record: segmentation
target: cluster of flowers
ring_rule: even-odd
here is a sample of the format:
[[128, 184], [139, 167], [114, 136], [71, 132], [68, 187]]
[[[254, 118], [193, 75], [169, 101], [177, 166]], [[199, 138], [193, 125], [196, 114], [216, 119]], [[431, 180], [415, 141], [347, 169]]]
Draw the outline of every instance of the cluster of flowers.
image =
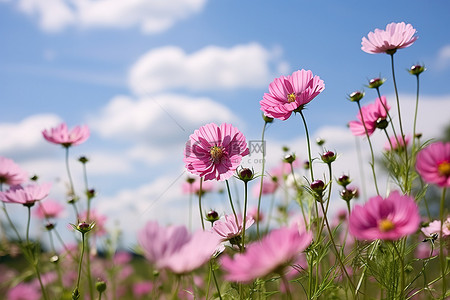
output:
[[[440, 295], [442, 299], [448, 296], [446, 278], [449, 274], [446, 244], [450, 235], [450, 219], [445, 208], [445, 191], [450, 185], [450, 143], [438, 142], [427, 144], [421, 143], [414, 124], [413, 137], [403, 134], [398, 96], [397, 101], [400, 134], [396, 134], [396, 128], [389, 113], [391, 106], [379, 90], [386, 79], [376, 78], [369, 82], [369, 87], [376, 89], [378, 95], [375, 102], [361, 107], [360, 102], [365, 94], [360, 91], [350, 94], [349, 99], [358, 105], [357, 120], [349, 122], [350, 131], [356, 136], [365, 136], [371, 148], [373, 181], [377, 193], [362, 205], [351, 205], [359, 190], [350, 186], [351, 179], [344, 174], [335, 181], [343, 188], [339, 196], [347, 202], [347, 210], [338, 213], [338, 220], [332, 223], [327, 220], [333, 181], [331, 165], [338, 158], [334, 152], [325, 150], [320, 158], [312, 159], [309, 136], [303, 111], [306, 105], [319, 95], [325, 88], [323, 80], [309, 70], [300, 70], [274, 80], [260, 102], [265, 127], [275, 119], [286, 120], [294, 114], [300, 114], [305, 126], [308, 148], [308, 162], [304, 165], [310, 177], [305, 181], [293, 174], [299, 163], [294, 154], [287, 154], [281, 166], [266, 173], [263, 164], [260, 184], [252, 192], [258, 200], [258, 207], [247, 213], [247, 183], [258, 178], [252, 170], [240, 167], [242, 160], [249, 152], [244, 134], [231, 124], [206, 124], [191, 134], [184, 150], [185, 167], [194, 177], [189, 178], [183, 188], [186, 193], [198, 196], [202, 229], [192, 233], [184, 226], [163, 226], [151, 220], [138, 232], [139, 253], [151, 264], [155, 273], [145, 280], [133, 283], [133, 298], [138, 299], [144, 296], [164, 297], [171, 293], [173, 298], [204, 297], [209, 300], [211, 277], [215, 285], [214, 296], [222, 299], [222, 294], [241, 299], [282, 292], [288, 299], [330, 297], [357, 297], [359, 293], [381, 298], [385, 292], [390, 298], [424, 297]], [[4, 207], [8, 222], [15, 232], [22, 251], [33, 267], [38, 282], [17, 284], [8, 289], [8, 299], [50, 299], [48, 285], [60, 280], [62, 290], [52, 290], [51, 295], [70, 290], [72, 299], [78, 299], [83, 295], [94, 298], [93, 278], [104, 278], [96, 284], [99, 300], [106, 289], [104, 270], [108, 270], [113, 287], [112, 300], [118, 295], [123, 298], [126, 292], [114, 286], [126, 279], [134, 271], [128, 264], [133, 260], [129, 253], [115, 253], [112, 265], [103, 264], [92, 255], [92, 246], [88, 233], [93, 232], [98, 236], [106, 234], [105, 217], [89, 207], [96, 192], [86, 186], [87, 211], [78, 214], [77, 203], [79, 199], [73, 186], [68, 162], [66, 162], [69, 181], [68, 202], [75, 210], [76, 221], [71, 227], [82, 235], [77, 249], [69, 251], [70, 247], [64, 246], [67, 255], [54, 253], [53, 260], [64, 257], [66, 262], [57, 265], [57, 272], [50, 276], [43, 276], [38, 266], [38, 258], [29, 237], [29, 220], [24, 243]], [[18, 203], [26, 207], [30, 218], [31, 207], [40, 203], [34, 215], [47, 221], [47, 229], [51, 232], [54, 228], [53, 219], [60, 217], [63, 207], [58, 201], [46, 200], [52, 184], [27, 183], [28, 175], [9, 158], [0, 157], [0, 200], [4, 203]], [[409, 23], [390, 23], [385, 30], [377, 29], [362, 39], [362, 50], [368, 53], [387, 53], [392, 59], [397, 50], [411, 46], [417, 40], [416, 31]], [[301, 209], [301, 216], [291, 220], [288, 214], [275, 229], [260, 231], [259, 225], [263, 220], [260, 204], [262, 195], [274, 194], [281, 188], [295, 190], [294, 198]], [[369, 139], [377, 129], [385, 131], [388, 137], [385, 148], [388, 163], [395, 166], [394, 177], [397, 187], [384, 198], [379, 191], [374, 165], [374, 153]], [[220, 218], [217, 212], [211, 210], [204, 219], [201, 205], [203, 193], [212, 191], [212, 181], [226, 182], [232, 212]], [[43, 137], [49, 142], [62, 145], [65, 150], [85, 142], [90, 135], [87, 126], [78, 126], [70, 131], [64, 123], [55, 128], [43, 131]], [[424, 204], [425, 185], [415, 186], [416, 171], [423, 182], [441, 187], [443, 192], [438, 220], [424, 220], [420, 214], [419, 205]], [[245, 197], [242, 216], [236, 213], [228, 181], [233, 175], [243, 182]], [[409, 244], [418, 249], [425, 245], [431, 246], [425, 254], [417, 255], [423, 262], [420, 271], [405, 273], [413, 263], [407, 251]], [[426, 273], [432, 258], [438, 255], [440, 272], [429, 272], [434, 279], [415, 284], [417, 278]], [[314, 164], [317, 160], [322, 162], [329, 168], [330, 176], [324, 181], [314, 178]], [[69, 268], [70, 263], [79, 265], [78, 271], [69, 276], [61, 276], [61, 266]], [[410, 73], [418, 77], [425, 70], [423, 66], [412, 66]], [[199, 270], [208, 270], [208, 284], [205, 288], [200, 274]], [[420, 230], [427, 244], [415, 243]], [[190, 284], [182, 286], [181, 279], [194, 275]], [[361, 286], [378, 287], [379, 291], [361, 290]], [[340, 289], [333, 289], [335, 281], [345, 282]], [[211, 230], [205, 230], [204, 220], [211, 222]], [[81, 274], [86, 274], [85, 285], [81, 283]], [[84, 165], [89, 161], [84, 157], [78, 160]], [[433, 248], [435, 242], [440, 243], [438, 252]], [[389, 137], [388, 126], [392, 126], [393, 135]], [[439, 285], [443, 288], [441, 294], [436, 290]], [[273, 281], [278, 281], [280, 285], [273, 287]], [[10, 187], [3, 192], [3, 184]], [[169, 286], [172, 291], [164, 291]]]

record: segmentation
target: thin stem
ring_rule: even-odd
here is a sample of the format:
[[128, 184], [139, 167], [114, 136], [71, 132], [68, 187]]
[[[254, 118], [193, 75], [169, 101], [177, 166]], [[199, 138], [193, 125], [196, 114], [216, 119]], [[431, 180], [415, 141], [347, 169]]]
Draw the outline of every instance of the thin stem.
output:
[[442, 194], [440, 204], [440, 233], [439, 237], [440, 255], [440, 261], [442, 277], [443, 280], [442, 285], [442, 298], [443, 300], [445, 296], [447, 291], [446, 279], [445, 275], [446, 267], [446, 258], [444, 254], [444, 244], [443, 231], [444, 217], [445, 201], [445, 197], [447, 188], [445, 186], [442, 191]]
[[27, 222], [26, 237], [27, 248], [28, 247], [30, 243], [29, 240], [29, 233], [31, 217], [31, 206], [29, 205], [26, 206], [28, 210]]
[[275, 193], [273, 193], [271, 199], [269, 210], [267, 221], [266, 228], [265, 232], [268, 233], [270, 226], [270, 222], [272, 218], [272, 214], [273, 210], [275, 197]]
[[[326, 164], [328, 165], [329, 175], [329, 179], [330, 181], [328, 189], [327, 203], [326, 206], [324, 213], [324, 218], [322, 219], [322, 223], [320, 227], [319, 228], [318, 238], [319, 238], [323, 230], [325, 220], [328, 210], [331, 196], [332, 184], [333, 180], [332, 179], [332, 173], [331, 162], [330, 164]], [[348, 202], [350, 201], [345, 201]], [[350, 211], [349, 214], [350, 216]]]
[[399, 299], [403, 299], [404, 290], [405, 286], [405, 274], [404, 265], [404, 261], [403, 257], [398, 250], [395, 244], [395, 242], [392, 242], [393, 247], [399, 259], [400, 263], [400, 269], [401, 283], [401, 287], [400, 292]]
[[285, 287], [286, 291], [287, 298], [290, 300], [292, 299], [292, 295], [289, 287], [289, 282], [286, 278], [285, 276], [281, 275], [281, 279]]
[[311, 182], [313, 182], [314, 181], [313, 168], [312, 164], [311, 151], [309, 134], [306, 121], [302, 111], [301, 109], [300, 114], [302, 118], [305, 129], [307, 141], [308, 152], [309, 166], [311, 177]]
[[230, 189], [228, 180], [224, 181], [226, 182], [227, 190], [232, 211], [235, 217], [236, 224], [239, 224], [238, 219], [233, 203]]
[[357, 154], [358, 164], [359, 174], [360, 172], [361, 183], [363, 194], [364, 199], [367, 199], [367, 192], [365, 175], [362, 160], [361, 149], [359, 140], [357, 136], [355, 136], [355, 141]]
[[[292, 178], [293, 176], [294, 183], [296, 190], [296, 197], [298, 197], [298, 192], [300, 188], [298, 184], [295, 176], [292, 161], [290, 164], [291, 172]], [[299, 199], [299, 203], [300, 203], [301, 210], [305, 225], [305, 229], [309, 228], [308, 227], [308, 223], [307, 222], [302, 199]]]
[[81, 233], [82, 235], [82, 248], [80, 257], [79, 261], [79, 265], [77, 281], [76, 286], [74, 290], [75, 293], [75, 290], [78, 294], [81, 276], [82, 266], [82, 264], [85, 248], [85, 233]]
[[418, 112], [419, 96], [419, 82], [420, 82], [419, 78], [419, 74], [417, 74], [416, 77], [417, 86], [416, 93], [416, 97], [415, 110], [413, 126], [413, 135], [412, 140], [413, 138], [412, 151], [412, 152], [414, 156], [415, 148], [415, 144], [416, 126], [417, 116]]
[[192, 229], [192, 207], [193, 189], [193, 183], [189, 183], [189, 231], [193, 230]]
[[[245, 234], [246, 228], [247, 212], [248, 188], [248, 182], [246, 181], [244, 181], [244, 203], [244, 212], [242, 228], [242, 251], [246, 250], [245, 249]], [[239, 229], [239, 225], [237, 222], [237, 226]]]
[[220, 288], [217, 281], [214, 270], [212, 269], [211, 268], [213, 278], [218, 294], [220, 300], [222, 300], [220, 289]]
[[377, 194], [378, 195], [380, 195], [377, 183], [374, 164], [375, 164], [374, 154], [372, 145], [364, 119], [364, 117], [362, 111], [361, 106], [359, 101], [355, 102], [357, 103], [359, 111], [359, 115], [360, 113], [362, 123], [365, 130], [366, 137], [367, 137], [371, 153], [371, 161], [370, 165], [371, 165], [374, 182]]
[[22, 243], [22, 240], [19, 233], [18, 232], [7, 211], [6, 206], [4, 202], [2, 202], [3, 206], [3, 210], [7, 218], [8, 222], [15, 233], [19, 242]]
[[[262, 144], [262, 167], [261, 176], [259, 193], [257, 210], [257, 214], [258, 220], [260, 215], [261, 199], [262, 197], [263, 183], [265, 168], [265, 145], [264, 138], [267, 122], [264, 122], [264, 126], [263, 127], [261, 140]], [[259, 219], [258, 221], [256, 225], [257, 227], [257, 236], [258, 240], [260, 237], [259, 226]]]
[[398, 138], [393, 121], [391, 116], [387, 107], [381, 100], [381, 95], [379, 90], [379, 86], [378, 88], [376, 88], [378, 96], [378, 97], [380, 100], [380, 102], [385, 110], [387, 116], [391, 125], [395, 139], [396, 139], [398, 145], [400, 144], [398, 140]]
[[69, 147], [65, 147], [66, 151], [65, 152], [65, 163], [68, 176], [69, 180], [70, 188], [70, 193], [73, 197], [75, 195], [73, 182], [70, 170], [69, 163]]
[[202, 193], [202, 189], [203, 177], [200, 177], [199, 196], [199, 201], [198, 199], [199, 205], [199, 209], [201, 221], [203, 231], [205, 228], [203, 216], [201, 201]]

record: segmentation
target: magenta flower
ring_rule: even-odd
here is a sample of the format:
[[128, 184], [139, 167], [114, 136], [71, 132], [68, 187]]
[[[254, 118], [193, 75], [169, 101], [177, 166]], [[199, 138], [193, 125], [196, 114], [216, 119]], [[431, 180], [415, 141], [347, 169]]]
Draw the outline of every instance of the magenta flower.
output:
[[23, 187], [19, 185], [13, 186], [8, 190], [4, 192], [0, 192], [0, 200], [7, 203], [17, 203], [22, 204], [25, 206], [33, 206], [36, 202], [41, 200], [48, 196], [51, 187], [51, 183], [46, 183], [41, 185], [35, 184], [30, 184]]
[[153, 287], [153, 283], [150, 281], [141, 281], [143, 282], [138, 282], [134, 283], [132, 287], [133, 295], [136, 299], [140, 299], [147, 295], [152, 291]]
[[138, 241], [144, 251], [145, 257], [151, 262], [155, 264], [157, 268], [164, 269], [168, 269], [177, 274], [183, 274], [188, 273], [198, 268], [210, 260], [220, 243], [220, 239], [211, 232], [199, 231], [191, 235], [187, 231], [186, 227], [182, 226], [178, 226], [160, 227], [157, 222], [149, 221], [145, 226], [138, 234]]
[[349, 232], [358, 239], [363, 240], [374, 240], [378, 239], [387, 240], [396, 240], [413, 233], [418, 229], [420, 222], [420, 217], [418, 208], [412, 196], [402, 195], [397, 191], [393, 191], [388, 197], [384, 199], [380, 196], [372, 197], [364, 206], [356, 205], [350, 215], [349, 220]]
[[83, 143], [89, 138], [90, 134], [89, 128], [86, 125], [73, 127], [73, 129], [69, 131], [66, 123], [62, 123], [56, 127], [52, 128], [48, 131], [49, 130], [43, 130], [42, 133], [44, 138], [48, 141], [55, 144], [60, 144], [65, 147], [75, 146]]
[[285, 120], [289, 118], [292, 112], [300, 110], [308, 103], [324, 90], [325, 86], [323, 80], [321, 80], [319, 76], [314, 76], [310, 70], [306, 71], [302, 69], [293, 73], [292, 75], [276, 78], [269, 86], [269, 93], [265, 93], [262, 100], [260, 101], [261, 109], [265, 115], [272, 118], [276, 118], [281, 120]]
[[[220, 220], [214, 222], [212, 230], [216, 235], [220, 237], [222, 241], [226, 241], [231, 239], [237, 236], [242, 235], [243, 225], [243, 220], [242, 216], [238, 216], [238, 223], [236, 223], [236, 219], [234, 215], [226, 215]], [[246, 230], [255, 222], [253, 218], [247, 215], [246, 222], [245, 226]]]
[[245, 137], [241, 132], [230, 124], [223, 123], [220, 127], [213, 123], [211, 123], [201, 127], [192, 134], [190, 136], [184, 151], [184, 160], [187, 170], [193, 174], [203, 177], [206, 181], [215, 179], [221, 181], [229, 179], [234, 173], [236, 169], [240, 164], [243, 156], [249, 154]]
[[47, 200], [40, 202], [37, 208], [34, 212], [34, 214], [37, 218], [41, 219], [45, 219], [56, 218], [60, 217], [62, 213], [64, 210], [64, 206], [55, 200], [47, 199]]
[[8, 291], [6, 296], [8, 300], [37, 300], [41, 299], [41, 294], [39, 290], [32, 285], [34, 284], [23, 283], [19, 283]]
[[6, 183], [7, 184], [11, 186], [14, 185], [18, 185], [23, 183], [27, 181], [28, 180], [28, 176], [27, 172], [23, 171], [13, 160], [0, 156], [0, 184]]
[[[401, 135], [396, 135], [398, 136], [391, 136], [387, 142], [385, 143], [384, 148], [387, 151], [391, 151], [391, 143], [392, 145], [392, 150], [395, 151], [403, 151], [408, 145], [410, 141], [410, 137], [409, 136], [405, 136], [404, 139], [404, 141]], [[405, 148], [405, 144], [406, 142], [406, 146]]]
[[288, 227], [283, 227], [272, 231], [261, 240], [249, 244], [245, 253], [237, 254], [232, 258], [225, 256], [221, 259], [222, 268], [226, 271], [225, 279], [237, 282], [249, 282], [257, 278], [261, 278], [274, 272], [284, 275], [287, 266], [295, 262], [302, 251], [308, 247], [312, 240], [312, 233], [304, 231], [300, 232], [297, 226], [292, 226]]
[[425, 148], [420, 151], [417, 155], [416, 162], [416, 169], [425, 182], [435, 184], [441, 187], [450, 187], [450, 142], [445, 143], [441, 142], [436, 142], [429, 145]]
[[362, 45], [361, 49], [365, 52], [370, 54], [383, 53], [393, 54], [398, 49], [405, 48], [410, 46], [416, 41], [418, 37], [413, 35], [417, 32], [416, 31], [411, 24], [406, 24], [403, 22], [399, 23], [391, 23], [386, 26], [386, 30], [377, 29], [373, 32], [369, 32], [368, 37], [363, 37], [361, 44]]
[[[429, 237], [434, 234], [440, 235], [441, 222], [440, 220], [436, 220], [434, 221], [429, 223], [427, 227], [424, 227], [420, 230], [428, 237]], [[443, 237], [450, 236], [450, 217], [448, 217], [444, 222], [443, 226], [442, 227], [442, 233]]]
[[362, 119], [364, 119], [364, 123], [366, 127], [369, 136], [374, 132], [380, 122], [381, 121], [385, 121], [387, 117], [387, 112], [385, 108], [390, 109], [385, 96], [381, 96], [381, 98], [376, 98], [375, 102], [362, 107], [360, 112], [358, 112], [357, 116], [358, 120], [349, 122], [349, 126], [352, 134], [358, 136], [366, 134]]

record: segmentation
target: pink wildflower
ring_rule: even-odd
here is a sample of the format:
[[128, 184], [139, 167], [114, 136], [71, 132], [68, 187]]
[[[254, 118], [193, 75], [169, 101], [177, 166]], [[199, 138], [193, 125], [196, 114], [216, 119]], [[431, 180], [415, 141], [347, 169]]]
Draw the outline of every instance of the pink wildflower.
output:
[[51, 187], [51, 183], [41, 184], [43, 185], [34, 184], [30, 184], [23, 187], [18, 185], [10, 187], [10, 189], [4, 192], [0, 192], [0, 200], [9, 203], [17, 203], [22, 204], [26, 206], [33, 206], [36, 202], [41, 200], [48, 196]]
[[420, 151], [417, 155], [416, 162], [416, 170], [421, 176], [425, 182], [429, 183], [436, 184], [441, 187], [450, 187], [450, 142], [445, 143], [441, 142], [436, 142], [429, 145], [425, 148]]
[[73, 127], [73, 129], [69, 131], [66, 123], [62, 123], [56, 127], [52, 128], [48, 131], [49, 130], [43, 130], [42, 133], [44, 138], [48, 141], [55, 144], [60, 144], [65, 147], [75, 146], [83, 143], [89, 138], [90, 134], [89, 128], [86, 125]]
[[370, 54], [383, 53], [393, 54], [398, 49], [405, 48], [410, 46], [416, 41], [418, 37], [413, 35], [416, 33], [416, 29], [413, 28], [411, 24], [406, 24], [403, 22], [399, 23], [391, 23], [386, 26], [386, 30], [377, 29], [373, 32], [369, 32], [368, 37], [363, 37], [361, 44], [362, 45], [361, 49], [365, 52]]
[[[429, 237], [434, 234], [440, 235], [441, 222], [440, 220], [437, 220], [430, 222], [427, 227], [425, 227], [421, 228], [421, 231], [428, 237]], [[444, 222], [442, 229], [443, 237], [450, 236], [450, 217], [448, 217]]]
[[34, 214], [37, 218], [42, 219], [58, 218], [64, 210], [64, 206], [60, 204], [60, 203], [56, 201], [51, 199], [47, 199], [47, 200], [39, 202], [39, 204], [37, 208], [34, 212]]
[[23, 171], [13, 160], [0, 156], [0, 184], [1, 184], [5, 183], [11, 186], [14, 185], [18, 185], [23, 183], [28, 180], [28, 176], [27, 172]]
[[136, 299], [140, 299], [147, 295], [152, 291], [153, 287], [153, 283], [150, 281], [144, 281], [140, 282], [134, 283], [132, 287], [133, 295]]
[[41, 298], [41, 294], [39, 290], [35, 288], [33, 284], [24, 283], [20, 283], [10, 289], [7, 293], [7, 299], [10, 300], [38, 300]]
[[324, 90], [325, 86], [323, 80], [321, 80], [319, 76], [314, 76], [310, 70], [306, 71], [302, 69], [293, 73], [292, 75], [276, 78], [269, 86], [269, 93], [265, 93], [262, 100], [260, 101], [261, 109], [265, 115], [272, 118], [276, 118], [281, 120], [285, 120], [289, 118], [292, 112], [300, 110]]
[[[275, 193], [278, 187], [279, 186], [277, 177], [272, 177], [274, 178], [265, 178], [264, 177], [262, 185], [263, 183], [262, 192], [261, 190], [262, 195], [269, 195]], [[252, 193], [256, 199], [259, 197], [260, 189], [260, 184], [256, 184], [253, 186]]]
[[[387, 151], [391, 151], [391, 143], [392, 145], [392, 150], [395, 151], [402, 151], [407, 147], [410, 141], [410, 137], [409, 136], [405, 136], [404, 139], [404, 141], [401, 135], [396, 135], [398, 136], [392, 136], [388, 139], [390, 140], [386, 142], [384, 148]], [[405, 146], [406, 143], [406, 147]]]
[[184, 151], [184, 160], [187, 170], [193, 174], [203, 177], [206, 181], [215, 179], [221, 181], [226, 180], [233, 176], [236, 169], [240, 164], [243, 156], [249, 154], [245, 137], [241, 132], [230, 124], [223, 123], [220, 127], [213, 123], [211, 123], [201, 127], [189, 136], [189, 140]]
[[265, 216], [261, 210], [260, 210], [258, 215], [258, 211], [258, 207], [256, 206], [255, 206], [251, 208], [250, 208], [248, 213], [249, 217], [253, 219], [257, 222], [262, 222], [265, 218]]
[[[183, 193], [188, 194], [194, 194], [198, 195], [198, 194], [200, 190], [200, 179], [195, 177], [195, 181], [191, 183], [185, 181], [182, 185], [182, 189]], [[215, 184], [211, 181], [203, 181], [202, 184], [202, 193], [210, 192], [214, 191]]]
[[132, 260], [132, 255], [130, 252], [126, 251], [119, 251], [114, 254], [113, 261], [115, 265], [124, 265], [128, 263]]
[[[243, 226], [243, 220], [242, 216], [238, 216], [238, 223], [236, 223], [236, 219], [234, 215], [226, 215], [220, 220], [214, 222], [213, 226], [212, 231], [222, 239], [222, 241], [226, 241], [231, 239], [242, 234]], [[247, 229], [255, 222], [253, 218], [247, 215], [245, 227]]]
[[376, 98], [375, 102], [362, 107], [360, 113], [359, 111], [357, 115], [358, 121], [353, 121], [349, 122], [349, 126], [352, 133], [357, 136], [364, 135], [366, 134], [362, 119], [364, 119], [364, 123], [366, 127], [369, 137], [375, 130], [380, 121], [386, 120], [387, 116], [387, 112], [385, 106], [389, 111], [390, 107], [387, 103], [385, 95], [380, 98]]
[[238, 282], [249, 282], [257, 278], [261, 278], [274, 272], [284, 275], [287, 266], [295, 262], [301, 252], [307, 248], [312, 240], [312, 233], [304, 231], [300, 232], [297, 226], [283, 227], [272, 231], [261, 240], [249, 244], [245, 253], [236, 254], [233, 258], [226, 256], [221, 259], [222, 268], [226, 271], [225, 279]]
[[418, 229], [420, 222], [420, 217], [418, 209], [413, 197], [402, 195], [397, 191], [393, 191], [388, 197], [384, 199], [380, 196], [372, 197], [364, 206], [356, 205], [352, 211], [349, 218], [349, 231], [352, 235], [361, 240], [374, 240], [378, 239], [387, 240], [396, 240], [413, 233]]
[[151, 262], [155, 264], [157, 268], [164, 269], [168, 269], [177, 274], [183, 274], [188, 273], [198, 268], [211, 259], [212, 256], [220, 244], [219, 238], [211, 232], [203, 231], [198, 231], [190, 236], [185, 226], [178, 226], [160, 227], [157, 222], [149, 221], [139, 233], [138, 238], [139, 243], [143, 249], [145, 257]]

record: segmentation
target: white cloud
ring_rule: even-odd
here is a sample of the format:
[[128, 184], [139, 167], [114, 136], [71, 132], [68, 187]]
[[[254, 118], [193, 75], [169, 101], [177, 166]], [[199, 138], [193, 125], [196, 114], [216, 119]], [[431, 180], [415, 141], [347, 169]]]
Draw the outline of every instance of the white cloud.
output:
[[450, 45], [447, 45], [439, 49], [437, 60], [436, 63], [436, 68], [440, 69], [444, 69], [450, 66]]
[[145, 33], [158, 33], [166, 30], [173, 26], [176, 22], [187, 18], [191, 15], [200, 12], [204, 6], [207, 0], [174, 0], [170, 1], [160, 0], [78, 0], [74, 1], [66, 0], [19, 0], [19, 9], [27, 14], [38, 18], [40, 27], [46, 31], [53, 32], [62, 30], [71, 25], [77, 26], [83, 28], [126, 28], [134, 26], [140, 27], [141, 31]]
[[271, 74], [269, 63], [279, 56], [276, 50], [272, 53], [257, 43], [251, 43], [244, 45], [238, 45], [231, 48], [224, 48], [213, 46], [209, 46], [191, 54], [187, 54], [180, 47], [168, 46], [152, 50], [143, 55], [131, 68], [129, 74], [129, 85], [136, 94], [146, 94], [171, 89], [204, 90], [227, 89], [231, 88], [264, 86], [270, 78]]

